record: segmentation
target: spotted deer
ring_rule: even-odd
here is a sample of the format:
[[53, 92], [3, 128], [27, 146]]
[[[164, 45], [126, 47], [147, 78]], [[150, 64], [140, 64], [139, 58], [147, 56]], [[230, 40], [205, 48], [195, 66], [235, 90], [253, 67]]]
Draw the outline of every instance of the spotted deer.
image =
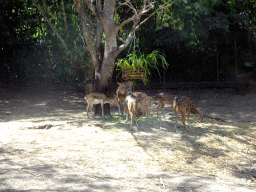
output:
[[[101, 93], [91, 93], [87, 94], [84, 98], [86, 100], [87, 104], [87, 110], [86, 108], [87, 113], [87, 117], [89, 118], [89, 114], [88, 110], [90, 109], [90, 112], [92, 112], [92, 109], [93, 105], [97, 104], [101, 104], [102, 114], [103, 118], [104, 116], [104, 105], [105, 103], [109, 103], [117, 106], [118, 108], [119, 106], [119, 104], [116, 97], [112, 98], [107, 97], [105, 94]], [[95, 117], [95, 114], [94, 115]]]
[[117, 85], [118, 83], [118, 87], [116, 91], [116, 94], [119, 105], [120, 106], [119, 109], [118, 115], [120, 115], [120, 112], [122, 116], [123, 114], [124, 108], [123, 104], [125, 100], [127, 93], [127, 89], [130, 88], [132, 89], [133, 85], [133, 82], [131, 81], [126, 81], [128, 82], [120, 83], [118, 81]]
[[167, 104], [171, 105], [172, 107], [175, 96], [174, 95], [170, 95], [165, 93], [159, 93], [159, 94], [155, 96], [155, 98], [158, 102], [157, 111], [157, 118], [159, 115], [158, 111], [161, 110], [161, 111], [164, 116], [165, 117], [166, 117], [163, 111], [164, 106]]
[[[199, 117], [202, 122], [203, 120], [203, 113], [197, 109], [189, 98], [185, 97], [175, 97], [173, 103], [173, 111], [176, 116], [176, 120], [175, 131], [176, 133], [177, 125], [178, 114], [181, 114], [183, 124], [185, 128], [186, 128], [188, 132], [191, 128], [190, 122], [189, 120], [190, 114], [195, 114]], [[186, 115], [187, 115], [189, 125], [189, 129], [187, 127], [185, 123]]]
[[133, 124], [133, 120], [135, 121], [137, 129], [139, 129], [138, 124], [136, 118], [137, 110], [139, 106], [138, 99], [132, 92], [132, 89], [130, 88], [128, 88], [125, 100], [126, 117], [126, 122], [125, 120], [126, 124], [128, 120], [128, 114], [131, 118], [131, 124], [130, 129], [132, 128]]
[[151, 107], [153, 102], [153, 98], [149, 96], [144, 96], [146, 97], [141, 98], [141, 100], [139, 100], [139, 105], [142, 110], [143, 113], [142, 116], [146, 116], [147, 118], [149, 116]]
[[140, 107], [141, 108], [143, 113], [142, 115], [146, 115], [146, 110], [145, 112], [146, 108], [146, 99], [147, 95], [145, 93], [141, 92], [133, 92], [133, 94], [137, 97], [139, 105], [138, 109], [137, 107], [136, 115], [138, 115], [140, 111]]
[[146, 98], [147, 112], [146, 116], [147, 114], [147, 116], [150, 115], [151, 109], [151, 107], [153, 103], [153, 98], [151, 96], [147, 96]]

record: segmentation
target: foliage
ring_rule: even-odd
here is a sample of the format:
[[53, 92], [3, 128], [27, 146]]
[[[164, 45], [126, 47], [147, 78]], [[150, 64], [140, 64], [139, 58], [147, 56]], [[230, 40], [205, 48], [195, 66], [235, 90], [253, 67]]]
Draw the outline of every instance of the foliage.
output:
[[[31, 0], [27, 8], [29, 10], [33, 10], [33, 13], [36, 13], [37, 25], [31, 33], [26, 34], [27, 38], [34, 39], [34, 45], [29, 45], [27, 55], [25, 58], [26, 53], [20, 49], [20, 44], [17, 48], [16, 55], [17, 60], [22, 57], [22, 64], [19, 64], [26, 76], [45, 74], [47, 74], [58, 81], [71, 83], [77, 81], [82, 82], [92, 74], [91, 64], [88, 60], [88, 52], [85, 51], [86, 47], [84, 41], [83, 34], [80, 26], [81, 24], [78, 16], [74, 9], [74, 4], [72, 0], [64, 1], [42, 1], [38, 0], [31, 3]], [[34, 5], [36, 5], [43, 10], [44, 16], [39, 13], [39, 9]], [[65, 47], [59, 39], [59, 37], [63, 39], [63, 41], [67, 46]], [[30, 18], [35, 18], [28, 15], [26, 22], [30, 21]], [[26, 2], [28, 1], [17, 0], [17, 2]], [[36, 48], [34, 52], [32, 51], [33, 47]], [[9, 9], [13, 9], [10, 6]], [[51, 25], [47, 21], [48, 19]]]
[[156, 69], [158, 72], [159, 76], [161, 76], [159, 71], [159, 67], [167, 68], [168, 64], [165, 58], [165, 55], [163, 54], [158, 50], [154, 50], [153, 52], [147, 55], [143, 53], [142, 54], [138, 51], [136, 51], [128, 55], [127, 54], [127, 58], [119, 59], [117, 60], [116, 65], [117, 70], [121, 70], [125, 68], [140, 68], [144, 69], [147, 77], [151, 74], [150, 71], [152, 69]]
[[[250, 58], [256, 54], [256, 6], [254, 1], [212, 0], [175, 0], [173, 5], [165, 9], [161, 9], [145, 23], [136, 30], [136, 44], [143, 53], [137, 52], [127, 55], [126, 51], [121, 52], [121, 56], [127, 59], [119, 59], [115, 67], [121, 70], [121, 66], [136, 65], [143, 66], [146, 70], [148, 75], [154, 76], [154, 69], [160, 75], [162, 67], [166, 68], [166, 63], [174, 63], [168, 69], [168, 78], [187, 80], [216, 80], [217, 66], [220, 78], [229, 76], [235, 73], [235, 65], [237, 64], [238, 71], [248, 70], [245, 66], [251, 70], [255, 60]], [[64, 1], [64, 10], [61, 1], [47, 1], [39, 0], [35, 1], [44, 11], [47, 18], [67, 45], [66, 50], [56, 34], [49, 26], [46, 20], [39, 12], [31, 0], [14, 0], [12, 1], [1, 1], [0, 21], [1, 47], [0, 52], [2, 56], [0, 78], [4, 78], [5, 73], [16, 76], [20, 79], [33, 75], [48, 74], [62, 82], [78, 81], [83, 82], [93, 74], [93, 65], [90, 59], [90, 55], [84, 39], [80, 18], [76, 12], [73, 0]], [[132, 17], [134, 13], [132, 9], [126, 9], [124, 5], [116, 7], [114, 18], [115, 24], [119, 25], [124, 21]], [[87, 15], [90, 20], [88, 24], [92, 36], [96, 35], [96, 17], [87, 9]], [[119, 37], [124, 40], [128, 37], [133, 21], [119, 29]], [[165, 53], [165, 62], [153, 56], [151, 62], [148, 54], [157, 49]], [[99, 58], [102, 63], [104, 54], [105, 33], [103, 33]], [[139, 10], [143, 1], [133, 1], [134, 8]], [[169, 4], [174, 0], [156, 1], [155, 6], [162, 3]], [[142, 16], [142, 21], [154, 11], [152, 9], [148, 15]], [[138, 64], [133, 64], [132, 60], [138, 60]], [[122, 41], [118, 41], [118, 46], [122, 44]], [[91, 41], [96, 44], [96, 38]], [[160, 61], [158, 65], [155, 61]]]
[[[155, 30], [149, 30], [149, 24], [139, 32], [144, 35], [139, 36], [141, 40], [141, 50], [151, 48], [164, 50], [167, 56], [167, 61], [175, 64], [168, 68], [168, 77], [172, 78], [176, 81], [179, 76], [183, 76], [182, 80], [188, 80], [188, 81], [209, 79], [208, 76], [216, 77], [211, 80], [216, 80], [218, 70], [220, 76], [228, 78], [230, 75], [234, 75], [236, 66], [238, 71], [242, 70], [244, 61], [246, 57], [246, 52], [252, 52], [256, 53], [255, 44], [255, 18], [256, 20], [255, 4], [251, 1], [212, 0], [201, 1], [185, 0], [176, 0], [172, 6], [166, 10], [159, 11], [155, 17], [151, 19], [150, 23], [155, 26]], [[178, 68], [173, 68], [175, 66]]]
[[24, 75], [24, 66], [18, 58], [22, 55], [23, 59], [27, 54], [26, 50], [30, 47], [34, 48], [35, 41], [31, 37], [36, 31], [40, 26], [40, 18], [38, 14], [34, 8], [33, 9], [31, 1], [23, 0], [14, 0], [12, 1], [0, 1], [1, 8], [0, 13], [0, 52], [1, 56], [0, 67], [0, 80], [3, 84], [8, 82], [14, 75], [16, 78], [16, 80], [20, 80]]

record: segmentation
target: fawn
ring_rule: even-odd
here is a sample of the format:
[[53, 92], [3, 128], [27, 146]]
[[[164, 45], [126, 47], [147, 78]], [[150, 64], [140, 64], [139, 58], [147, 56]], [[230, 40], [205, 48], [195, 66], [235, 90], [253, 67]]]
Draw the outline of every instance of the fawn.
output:
[[153, 102], [153, 98], [149, 96], [147, 96], [143, 98], [141, 99], [143, 100], [139, 100], [140, 108], [141, 108], [143, 112], [142, 116], [144, 116], [148, 117], [149, 113], [150, 115], [150, 110]]
[[158, 112], [159, 110], [159, 108], [164, 116], [165, 117], [166, 117], [163, 111], [163, 109], [166, 103], [167, 104], [168, 104], [172, 106], [173, 104], [174, 99], [174, 95], [171, 95], [163, 93], [159, 93], [159, 94], [155, 96], [155, 98], [158, 102], [157, 111], [157, 117], [159, 116]]
[[[143, 111], [143, 115], [147, 114], [146, 113], [146, 111], [145, 111], [147, 108], [146, 103], [146, 99], [147, 95], [145, 93], [141, 92], [133, 92], [133, 93], [137, 98], [139, 103], [140, 109], [141, 107]], [[139, 113], [139, 108], [138, 106], [136, 113], [137, 116]]]
[[101, 93], [89, 93], [91, 94], [87, 94], [84, 98], [86, 100], [87, 104], [87, 115], [89, 119], [89, 113], [88, 111], [90, 107], [90, 112], [92, 112], [92, 106], [95, 104], [101, 104], [102, 111], [102, 115], [104, 118], [104, 104], [107, 103], [113, 104], [119, 107], [119, 104], [116, 97], [115, 97], [112, 99], [106, 96], [105, 94]]
[[137, 129], [139, 129], [136, 118], [136, 115], [139, 103], [138, 104], [138, 99], [132, 92], [131, 88], [128, 88], [125, 100], [126, 108], [125, 106], [126, 112], [126, 122], [125, 120], [126, 124], [128, 120], [128, 114], [130, 115], [131, 119], [131, 124], [130, 129], [131, 129], [133, 124], [133, 120], [135, 121]]
[[153, 98], [151, 96], [147, 96], [146, 98], [147, 112], [147, 116], [150, 115], [151, 109], [151, 107], [153, 103]]
[[191, 127], [189, 119], [190, 113], [198, 115], [198, 116], [202, 122], [203, 120], [203, 113], [197, 109], [196, 108], [190, 99], [186, 97], [175, 97], [175, 98], [173, 102], [173, 111], [176, 116], [176, 120], [175, 131], [176, 133], [177, 125], [178, 114], [180, 113], [182, 117], [182, 120], [183, 124], [187, 130], [188, 131], [189, 131], [185, 123], [186, 114], [187, 114], [189, 126], [189, 129], [191, 129]]
[[116, 94], [119, 105], [120, 106], [119, 109], [118, 115], [120, 115], [120, 111], [123, 116], [123, 104], [125, 100], [127, 92], [127, 89], [130, 88], [132, 89], [133, 83], [132, 81], [126, 81], [128, 82], [121, 83], [117, 82], [118, 86], [119, 85], [116, 91]]

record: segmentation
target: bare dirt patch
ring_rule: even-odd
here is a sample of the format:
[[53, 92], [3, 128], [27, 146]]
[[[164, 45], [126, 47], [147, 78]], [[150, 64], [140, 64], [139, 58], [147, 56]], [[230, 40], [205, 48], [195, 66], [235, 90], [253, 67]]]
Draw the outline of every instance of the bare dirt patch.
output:
[[[189, 96], [206, 116], [204, 123], [200, 122], [197, 117], [192, 117], [192, 130], [188, 133], [179, 121], [178, 132], [174, 132], [175, 120], [170, 107], [163, 108], [168, 117], [156, 118], [156, 105], [153, 106], [153, 114], [150, 118], [138, 117], [139, 131], [129, 132], [130, 122], [124, 124], [125, 118], [117, 116], [117, 107], [111, 107], [112, 117], [88, 119], [85, 113], [86, 105], [83, 100], [84, 94], [67, 87], [63, 88], [49, 87], [47, 88], [23, 88], [19, 90], [0, 90], [0, 126], [1, 130], [0, 143], [0, 189], [11, 190], [39, 190], [130, 191], [215, 191], [217, 185], [222, 187], [219, 191], [226, 189], [238, 189], [238, 191], [255, 190], [256, 178], [256, 144], [255, 92], [243, 96], [231, 94], [226, 91], [220, 91], [204, 90], [199, 93], [191, 92], [181, 92], [173, 91], [174, 94], [180, 94]], [[146, 92], [151, 96], [157, 93]]]

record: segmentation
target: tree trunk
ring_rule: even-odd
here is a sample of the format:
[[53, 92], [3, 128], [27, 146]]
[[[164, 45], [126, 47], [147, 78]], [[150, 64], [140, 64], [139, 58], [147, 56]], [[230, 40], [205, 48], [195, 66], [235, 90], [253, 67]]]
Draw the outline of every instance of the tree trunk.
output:
[[[110, 97], [111, 88], [112, 82], [112, 78], [114, 67], [116, 56], [116, 51], [114, 51], [110, 52], [105, 49], [104, 59], [102, 65], [100, 72], [100, 78], [95, 78], [95, 87], [99, 86], [99, 92], [101, 92], [105, 94], [109, 97]], [[110, 112], [110, 108], [109, 104], [105, 104], [104, 107], [104, 114], [107, 116], [111, 115]], [[96, 107], [95, 108], [95, 114], [97, 115], [101, 115], [101, 109], [100, 105]], [[106, 41], [106, 47], [108, 43]]]
[[[101, 92], [110, 97], [111, 86], [112, 82], [112, 78], [114, 67], [115, 61], [117, 54], [117, 32], [116, 28], [117, 28], [114, 22], [115, 1], [111, 0], [106, 0], [106, 4], [109, 5], [104, 7], [104, 14], [101, 18], [102, 24], [105, 34], [106, 38], [105, 39], [104, 55], [103, 60], [99, 74], [100, 74], [99, 83], [100, 92]], [[104, 114], [107, 116], [111, 115], [110, 112], [110, 108], [109, 104], [105, 104], [104, 107]], [[101, 113], [100, 107], [96, 107], [95, 113], [96, 115]], [[97, 84], [94, 85], [97, 86]]]

